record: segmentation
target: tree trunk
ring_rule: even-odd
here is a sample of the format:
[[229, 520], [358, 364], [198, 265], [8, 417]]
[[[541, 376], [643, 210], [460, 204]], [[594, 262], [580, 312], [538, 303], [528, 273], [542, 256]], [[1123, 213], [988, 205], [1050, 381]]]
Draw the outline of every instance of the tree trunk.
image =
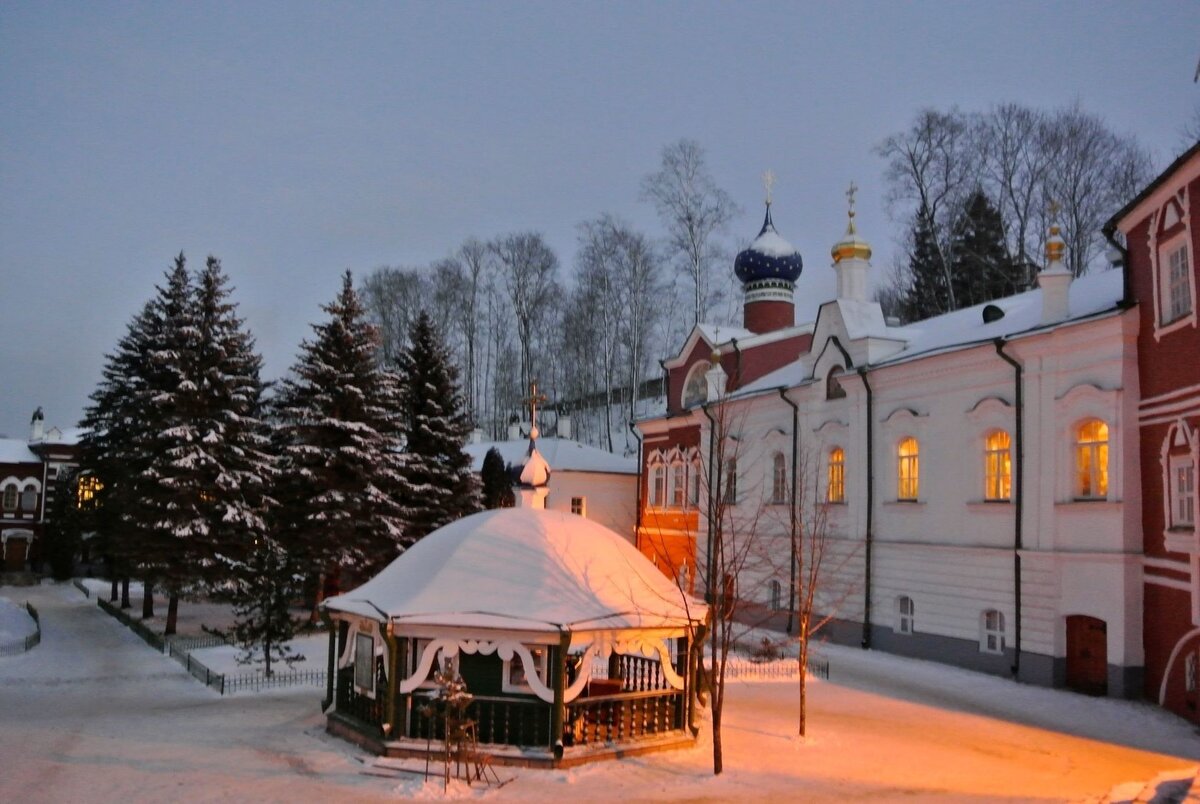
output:
[[264, 671], [265, 677], [271, 677], [273, 672], [271, 665], [271, 641], [269, 637], [265, 637], [263, 642], [264, 658]]
[[119, 581], [115, 576], [111, 582], [110, 602], [117, 602], [119, 595]]
[[802, 617], [800, 622], [799, 645], [799, 737], [806, 737], [806, 689], [809, 628], [809, 623], [807, 618]]
[[127, 609], [131, 608], [130, 591], [129, 592], [130, 580], [127, 576], [121, 579], [121, 609]]
[[142, 617], [144, 619], [153, 618], [154, 614], [153, 605], [153, 587], [152, 583], [148, 581], [143, 581], [143, 594]]
[[324, 591], [326, 580], [326, 576], [324, 572], [318, 573], [318, 575], [312, 610], [310, 614], [310, 623], [314, 625], [318, 623], [319, 619], [319, 607], [324, 598]]
[[723, 755], [721, 733], [721, 714], [720, 707], [714, 705], [713, 712], [713, 769], [714, 775], [720, 775], [723, 771]]
[[177, 627], [178, 605], [179, 599], [177, 593], [173, 592], [169, 594], [167, 619], [164, 630], [164, 636], [170, 636], [175, 634]]

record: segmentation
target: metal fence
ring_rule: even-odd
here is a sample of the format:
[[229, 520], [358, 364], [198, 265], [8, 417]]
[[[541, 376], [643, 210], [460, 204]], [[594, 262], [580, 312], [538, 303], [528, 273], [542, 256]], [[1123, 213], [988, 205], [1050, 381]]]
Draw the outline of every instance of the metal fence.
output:
[[[790, 658], [786, 658], [767, 661], [757, 661], [733, 654], [727, 658], [725, 675], [727, 679], [798, 679], [799, 675], [798, 660]], [[829, 678], [829, 660], [813, 657], [807, 661], [808, 675], [826, 680]]]
[[41, 637], [40, 618], [37, 611], [30, 603], [26, 602], [25, 607], [30, 616], [35, 621], [35, 632], [21, 639], [0, 645], [0, 656], [5, 656], [21, 654], [27, 652], [40, 643]]

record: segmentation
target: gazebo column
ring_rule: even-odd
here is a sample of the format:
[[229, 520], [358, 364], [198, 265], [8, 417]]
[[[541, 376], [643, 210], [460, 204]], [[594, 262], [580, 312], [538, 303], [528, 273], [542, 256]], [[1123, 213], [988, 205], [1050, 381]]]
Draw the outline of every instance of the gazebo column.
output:
[[677, 722], [673, 725], [677, 728], [685, 728], [691, 723], [692, 713], [692, 691], [694, 684], [690, 666], [690, 642], [686, 634], [678, 639], [676, 648], [675, 665], [675, 670], [684, 679], [683, 700], [683, 706], [677, 716]]
[[555, 759], [561, 759], [563, 755], [563, 740], [565, 712], [566, 660], [570, 647], [571, 635], [564, 631], [560, 636], [559, 647], [553, 663], [553, 688], [554, 696], [551, 726], [551, 747]]
[[337, 642], [338, 628], [327, 611], [322, 609], [319, 614], [329, 632], [329, 646], [328, 650], [326, 696], [322, 704], [322, 712], [326, 712], [335, 701], [336, 667], [338, 654], [337, 649]]
[[392, 738], [394, 734], [397, 720], [397, 699], [399, 656], [399, 642], [395, 636], [393, 623], [389, 620], [381, 630], [387, 649], [387, 687], [382, 728], [385, 738]]

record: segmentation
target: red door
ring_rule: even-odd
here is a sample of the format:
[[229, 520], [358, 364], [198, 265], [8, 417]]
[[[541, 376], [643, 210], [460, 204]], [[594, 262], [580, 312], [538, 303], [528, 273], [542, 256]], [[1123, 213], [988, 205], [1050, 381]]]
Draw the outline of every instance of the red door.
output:
[[1107, 645], [1105, 621], [1085, 615], [1073, 615], [1066, 618], [1067, 640], [1066, 675], [1066, 685], [1070, 688], [1089, 695], [1105, 695], [1107, 691]]

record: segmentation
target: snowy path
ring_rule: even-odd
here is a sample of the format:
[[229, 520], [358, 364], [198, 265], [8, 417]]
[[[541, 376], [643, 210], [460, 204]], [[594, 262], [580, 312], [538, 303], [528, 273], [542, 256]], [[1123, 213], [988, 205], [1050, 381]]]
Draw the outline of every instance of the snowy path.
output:
[[[667, 799], [697, 801], [758, 800], [1097, 800], [1119, 783], [1147, 781], [1160, 773], [1195, 766], [1200, 758], [1200, 739], [1187, 723], [1147, 706], [1023, 686], [933, 664], [841, 648], [826, 648], [836, 682], [811, 685], [810, 741], [796, 740], [794, 683], [734, 682], [725, 714], [726, 774], [712, 778], [709, 746], [562, 772], [515, 771], [516, 780], [499, 791], [456, 791], [489, 799], [587, 801]], [[175, 663], [153, 651], [68, 585], [4, 591], [13, 600], [31, 599], [42, 615], [43, 643], [26, 655], [0, 659], [0, 801], [379, 801], [440, 792], [440, 785], [361, 775], [357, 750], [323, 733], [317, 693], [303, 689], [223, 698], [190, 679]]]

